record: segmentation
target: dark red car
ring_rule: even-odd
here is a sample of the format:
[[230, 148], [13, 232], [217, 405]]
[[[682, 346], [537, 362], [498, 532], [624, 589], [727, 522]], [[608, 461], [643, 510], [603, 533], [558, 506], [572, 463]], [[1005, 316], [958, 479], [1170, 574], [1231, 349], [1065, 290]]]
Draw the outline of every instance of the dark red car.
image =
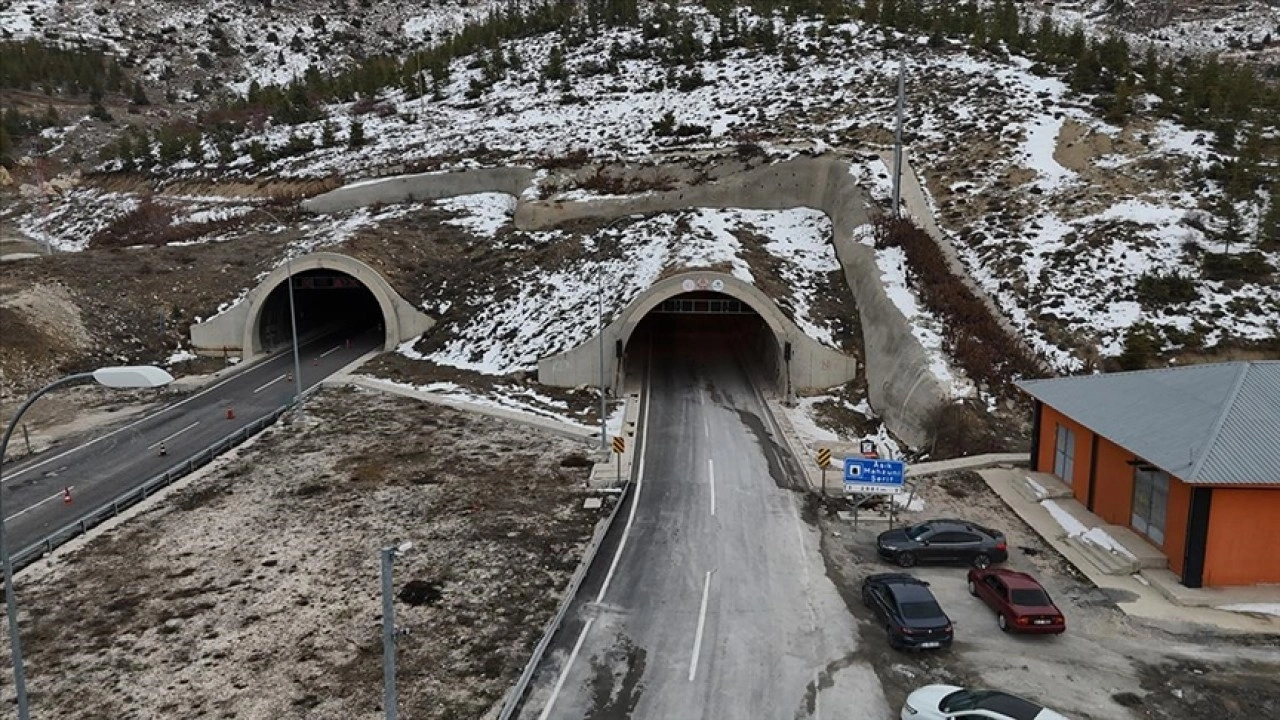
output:
[[970, 594], [980, 598], [996, 611], [999, 628], [1007, 632], [1042, 633], [1058, 634], [1065, 631], [1065, 618], [1041, 585], [1028, 574], [1003, 568], [971, 569], [968, 573], [968, 587]]

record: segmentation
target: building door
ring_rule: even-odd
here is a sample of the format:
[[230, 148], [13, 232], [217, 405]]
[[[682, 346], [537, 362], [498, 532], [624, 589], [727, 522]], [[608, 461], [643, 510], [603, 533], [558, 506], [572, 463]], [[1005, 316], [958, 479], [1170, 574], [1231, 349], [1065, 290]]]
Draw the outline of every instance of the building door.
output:
[[1149, 466], [1138, 466], [1135, 470], [1135, 476], [1131, 522], [1133, 529], [1145, 535], [1158, 545], [1163, 545], [1169, 490], [1169, 474]]
[[1056, 425], [1056, 431], [1054, 465], [1054, 474], [1069, 485], [1073, 483], [1073, 470], [1075, 446], [1075, 439], [1073, 431], [1061, 425]]

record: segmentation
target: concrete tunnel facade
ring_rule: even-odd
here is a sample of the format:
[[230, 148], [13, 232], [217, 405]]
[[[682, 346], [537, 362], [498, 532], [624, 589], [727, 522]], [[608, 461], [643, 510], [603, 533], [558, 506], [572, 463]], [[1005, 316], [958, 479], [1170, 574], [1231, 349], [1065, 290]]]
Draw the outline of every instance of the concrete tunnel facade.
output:
[[760, 316], [777, 341], [778, 358], [769, 364], [776, 387], [788, 397], [797, 392], [809, 392], [845, 383], [857, 376], [857, 360], [839, 351], [828, 347], [810, 337], [785, 315], [772, 299], [753, 285], [726, 273], [694, 270], [676, 274], [662, 279], [633, 299], [603, 331], [578, 346], [540, 360], [538, 366], [538, 381], [547, 385], [569, 387], [584, 384], [584, 378], [594, 378], [590, 384], [599, 383], [601, 335], [605, 350], [605, 385], [614, 391], [618, 385], [624, 358], [619, 356], [619, 349], [625, 350], [632, 335], [642, 320], [666, 300], [692, 292], [715, 292], [741, 301]]
[[312, 270], [328, 270], [342, 273], [353, 278], [371, 293], [380, 310], [384, 331], [383, 350], [392, 350], [402, 342], [418, 337], [434, 325], [435, 321], [399, 295], [377, 271], [359, 260], [339, 253], [320, 252], [302, 256], [274, 269], [240, 301], [221, 314], [192, 326], [191, 335], [194, 352], [205, 355], [239, 354], [243, 360], [252, 359], [272, 350], [264, 346], [260, 331], [264, 310], [273, 290], [287, 281], [290, 273], [297, 275]]

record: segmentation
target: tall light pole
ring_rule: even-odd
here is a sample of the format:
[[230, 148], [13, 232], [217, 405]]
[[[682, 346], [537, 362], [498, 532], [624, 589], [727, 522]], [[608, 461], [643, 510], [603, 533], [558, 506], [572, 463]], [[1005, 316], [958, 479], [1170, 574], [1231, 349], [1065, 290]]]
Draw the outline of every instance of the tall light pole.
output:
[[382, 619], [384, 654], [384, 708], [386, 720], [396, 720], [398, 715], [396, 681], [396, 656], [395, 652], [396, 632], [394, 620], [393, 586], [392, 577], [394, 560], [398, 555], [408, 551], [412, 546], [411, 540], [394, 547], [385, 547], [381, 549], [381, 589], [383, 610]]
[[294, 375], [295, 394], [294, 403], [300, 416], [301, 415], [302, 405], [302, 388], [300, 368], [299, 349], [293, 285], [293, 276], [291, 268], [291, 257], [286, 254], [288, 292], [290, 313], [290, 320], [295, 370]]
[[[599, 357], [600, 431], [600, 449], [605, 451], [609, 446], [607, 434], [607, 419], [605, 369], [606, 364], [605, 355], [603, 313], [603, 268], [599, 267], [597, 271], [597, 294], [598, 306], [597, 329]], [[627, 220], [630, 216], [625, 215], [614, 219], [601, 229], [600, 234], [610, 230], [619, 223]], [[603, 261], [603, 237], [598, 242], [596, 250], [601, 266]]]
[[[291, 331], [295, 371], [293, 372], [295, 391], [294, 403], [300, 415], [302, 407], [302, 387], [300, 367], [299, 348], [295, 307], [293, 280], [291, 265], [291, 256], [286, 249], [286, 262]], [[282, 226], [286, 224], [271, 212], [263, 208], [258, 208], [258, 211], [266, 215]]]
[[[12, 434], [26, 410], [39, 398], [50, 391], [63, 387], [94, 382], [110, 388], [151, 388], [163, 386], [173, 381], [173, 377], [165, 370], [152, 366], [123, 366], [101, 368], [92, 372], [75, 374], [65, 377], [45, 386], [28, 398], [11, 419], [0, 442], [0, 472], [2, 472], [4, 454]], [[3, 524], [4, 513], [3, 504], [4, 492], [0, 486], [0, 556], [3, 564], [5, 601], [9, 630], [12, 660], [19, 720], [29, 720], [30, 716], [26, 691], [25, 670], [22, 656], [13, 581], [12, 565]], [[4, 480], [0, 474], [0, 484]]]
[[902, 165], [902, 132], [904, 115], [905, 95], [905, 59], [901, 57], [899, 66], [897, 100], [896, 122], [892, 192], [892, 212], [895, 219], [900, 217], [900, 204]]

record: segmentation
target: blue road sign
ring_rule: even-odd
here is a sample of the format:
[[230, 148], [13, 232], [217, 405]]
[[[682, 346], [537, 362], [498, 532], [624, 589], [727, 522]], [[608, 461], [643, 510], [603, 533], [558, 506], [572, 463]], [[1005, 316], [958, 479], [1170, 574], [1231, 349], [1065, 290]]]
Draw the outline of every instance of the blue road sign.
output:
[[844, 461], [844, 480], [846, 493], [858, 493], [862, 494], [881, 493], [889, 494], [901, 492], [904, 486], [906, 465], [904, 461], [855, 457], [847, 457]]

